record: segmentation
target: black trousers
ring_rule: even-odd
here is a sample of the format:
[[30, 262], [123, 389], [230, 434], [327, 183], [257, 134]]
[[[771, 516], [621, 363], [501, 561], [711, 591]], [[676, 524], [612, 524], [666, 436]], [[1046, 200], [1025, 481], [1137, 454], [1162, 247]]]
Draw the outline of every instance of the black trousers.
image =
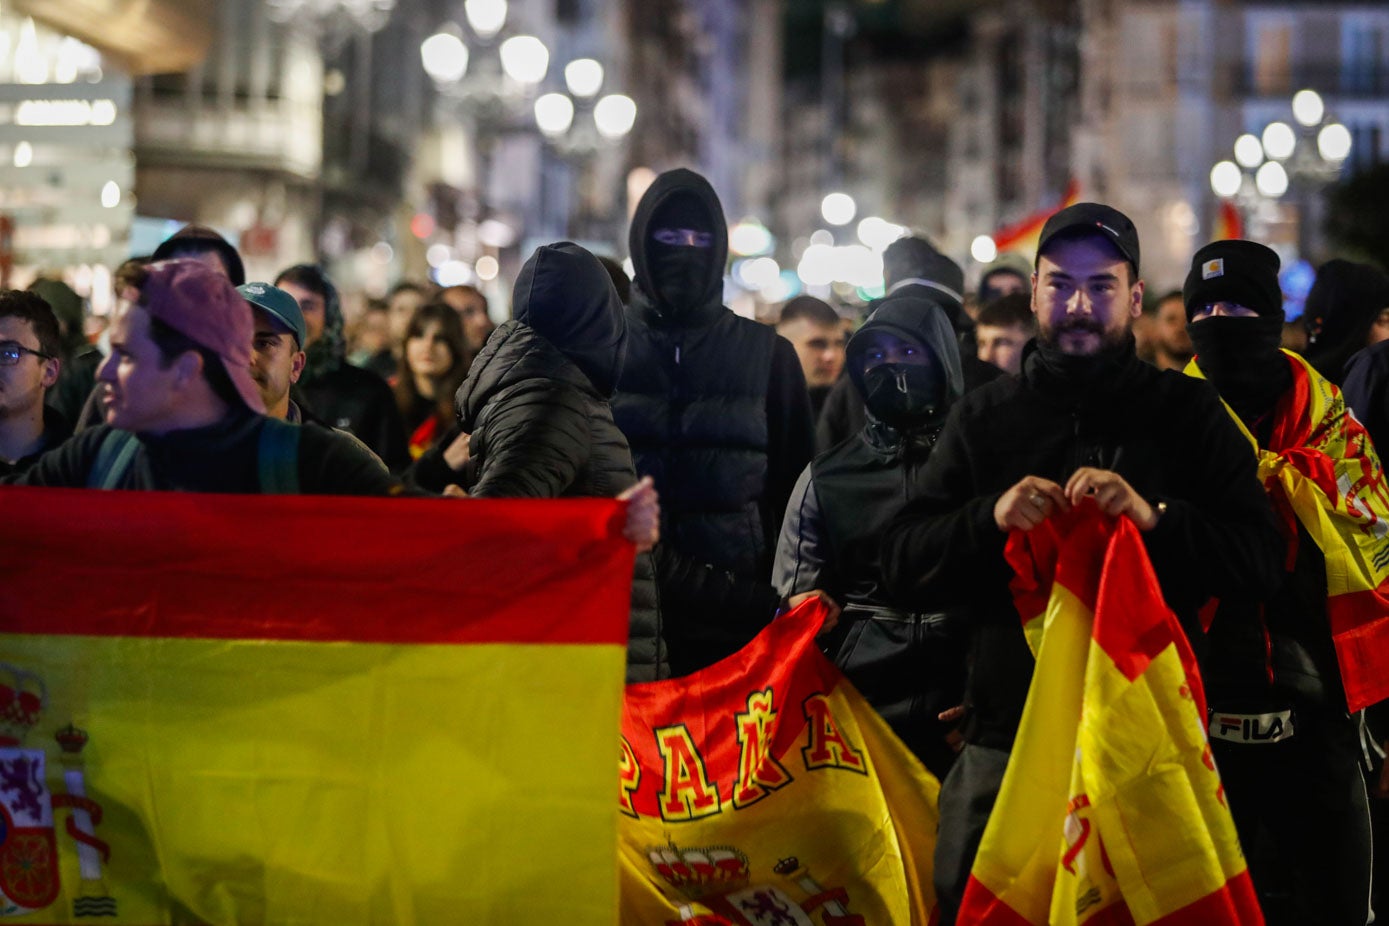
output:
[[1370, 913], [1371, 863], [1371, 835], [1368, 798], [1362, 772], [1359, 717], [1319, 707], [1298, 706], [1293, 738], [1270, 745], [1212, 739], [1212, 747], [1237, 829], [1268, 924], [1316, 924], [1320, 926], [1361, 926], [1372, 921]]
[[998, 795], [1010, 756], [1009, 752], [967, 743], [942, 784], [939, 799], [939, 828], [934, 858], [934, 882], [940, 914], [938, 926], [953, 926], [984, 831]]

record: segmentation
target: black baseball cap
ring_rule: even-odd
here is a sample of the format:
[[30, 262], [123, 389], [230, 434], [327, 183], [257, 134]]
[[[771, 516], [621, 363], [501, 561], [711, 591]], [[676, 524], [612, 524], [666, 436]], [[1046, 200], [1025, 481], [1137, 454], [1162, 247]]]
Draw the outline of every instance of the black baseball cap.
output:
[[1125, 215], [1112, 207], [1097, 203], [1078, 203], [1061, 210], [1048, 219], [1044, 225], [1039, 238], [1037, 252], [1039, 258], [1051, 241], [1059, 236], [1072, 237], [1088, 233], [1100, 236], [1110, 241], [1133, 266], [1136, 274], [1140, 265], [1140, 251], [1137, 231], [1132, 221]]

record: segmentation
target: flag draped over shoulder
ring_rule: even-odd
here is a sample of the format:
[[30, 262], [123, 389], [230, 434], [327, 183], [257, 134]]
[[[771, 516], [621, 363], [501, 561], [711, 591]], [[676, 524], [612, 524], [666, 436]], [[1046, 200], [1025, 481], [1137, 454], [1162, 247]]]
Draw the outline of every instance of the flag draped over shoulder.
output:
[[217, 923], [617, 923], [617, 812], [613, 800], [612, 736], [619, 723], [633, 550], [620, 536], [621, 505], [603, 500], [524, 502], [236, 496], [0, 488], [0, 909], [7, 922]]
[[1175, 616], [1166, 608], [1137, 530], [1129, 519], [1108, 519], [1089, 503], [1008, 538], [1007, 556], [1016, 573], [1014, 593], [1037, 664], [1016, 742], [972, 871], [957, 922], [964, 924], [1261, 924], [1262, 918], [1206, 738], [1204, 696], [1189, 646]]
[[689, 677], [628, 686], [623, 712], [621, 782], [621, 892], [624, 923], [717, 926], [760, 924], [859, 926], [866, 924], [925, 924], [934, 903], [931, 886], [938, 784], [813, 643], [823, 614], [814, 600], [773, 623], [742, 651]]
[[[1284, 350], [1293, 374], [1293, 387], [1278, 400], [1268, 449], [1261, 447], [1232, 410], [1230, 414], [1257, 452], [1259, 478], [1273, 495], [1275, 510], [1284, 516], [1287, 534], [1295, 541], [1291, 517], [1300, 522], [1324, 555], [1328, 595], [1327, 612], [1349, 709], [1352, 713], [1389, 697], [1389, 496], [1379, 458], [1365, 430], [1346, 406], [1341, 391], [1298, 355]], [[1194, 360], [1186, 367], [1186, 374], [1204, 379]]]

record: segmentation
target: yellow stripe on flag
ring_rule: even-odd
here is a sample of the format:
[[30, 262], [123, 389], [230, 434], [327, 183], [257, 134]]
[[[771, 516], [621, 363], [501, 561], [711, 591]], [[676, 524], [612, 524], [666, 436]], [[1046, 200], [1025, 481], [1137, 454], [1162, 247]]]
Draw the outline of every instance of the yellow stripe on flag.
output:
[[1020, 609], [1033, 612], [1046, 592], [1044, 616], [1027, 619], [1029, 641], [1036, 641], [1037, 664], [1010, 761], [972, 870], [958, 921], [973, 924], [1203, 924], [1263, 922], [1206, 739], [1201, 684], [1180, 626], [1165, 606], [1136, 529], [1127, 519], [1107, 519], [1090, 502], [1031, 531], [1012, 534], [1007, 554], [1018, 575], [1015, 590]]
[[232, 496], [0, 488], [0, 742], [0, 918], [13, 923], [560, 923], [613, 926], [619, 913], [612, 740], [620, 722], [633, 549], [620, 535], [621, 506], [609, 500], [510, 502]]

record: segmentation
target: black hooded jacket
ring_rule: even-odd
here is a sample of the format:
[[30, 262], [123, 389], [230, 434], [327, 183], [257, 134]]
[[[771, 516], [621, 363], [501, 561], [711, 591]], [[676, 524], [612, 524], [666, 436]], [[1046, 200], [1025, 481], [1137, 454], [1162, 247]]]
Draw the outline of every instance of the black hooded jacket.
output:
[[954, 759], [945, 739], [951, 725], [940, 722], [938, 713], [961, 703], [965, 672], [967, 625], [957, 613], [922, 614], [887, 591], [878, 558], [882, 530], [921, 489], [922, 474], [949, 405], [961, 396], [963, 379], [955, 334], [942, 307], [933, 300], [910, 296], [888, 298], [849, 342], [846, 369], [860, 399], [868, 394], [864, 387], [865, 350], [875, 332], [884, 331], [926, 346], [939, 366], [943, 397], [934, 409], [900, 430], [870, 415], [861, 432], [818, 456], [802, 475], [786, 511], [772, 581], [785, 598], [819, 588], [846, 607], [837, 627], [823, 637], [824, 649], [916, 755], [939, 777], [944, 777]]
[[[868, 308], [869, 319], [885, 300], [900, 296], [915, 296], [933, 301], [944, 310], [957, 339], [964, 390], [968, 392], [1003, 375], [1002, 370], [978, 358], [974, 322], [952, 298], [941, 299], [939, 291], [920, 282], [901, 286], [888, 295], [871, 303]], [[823, 451], [835, 446], [861, 430], [868, 419], [862, 396], [846, 378], [842, 377], [830, 390], [816, 423], [817, 451]]]
[[[681, 169], [662, 174], [643, 197], [633, 220], [630, 242], [635, 278], [628, 310], [628, 355], [613, 402], [613, 415], [631, 445], [638, 473], [653, 476], [662, 500], [662, 540], [657, 557], [673, 669], [679, 674], [706, 665], [744, 645], [774, 614], [777, 597], [767, 582], [776, 533], [794, 482], [813, 452], [813, 426], [805, 383], [794, 348], [769, 327], [738, 316], [721, 304], [723, 271], [727, 253], [726, 224], [715, 192], [700, 175]], [[688, 281], [695, 304], [676, 307], [660, 293], [649, 245], [653, 219], [673, 208], [709, 230], [708, 250], [688, 255], [705, 260], [702, 279]], [[711, 614], [723, 619], [713, 627]]]
[[1166, 512], [1143, 538], [1166, 601], [1180, 619], [1200, 658], [1205, 648], [1196, 611], [1212, 597], [1259, 593], [1275, 585], [1284, 549], [1250, 449], [1209, 385], [1170, 371], [1159, 371], [1136, 359], [1131, 337], [1124, 346], [1109, 349], [1084, 377], [1055, 364], [1034, 340], [1025, 350], [1021, 376], [1002, 378], [968, 394], [953, 408], [924, 471], [919, 493], [884, 530], [881, 565], [888, 592], [925, 609], [967, 605], [971, 614], [973, 655], [966, 704], [970, 714], [965, 736], [971, 743], [1011, 749], [1034, 666], [1008, 586], [1012, 575], [1003, 555], [1007, 535], [996, 526], [993, 511], [1001, 495], [1028, 474], [1064, 485], [1077, 468], [1088, 465], [1114, 471], [1151, 504], [1166, 503]]
[[[622, 370], [626, 339], [623, 309], [601, 264], [584, 249], [566, 242], [539, 248], [523, 268], [514, 288], [513, 319], [497, 329], [477, 356], [455, 400], [462, 430], [470, 435], [470, 461], [458, 482], [474, 497], [509, 498], [612, 497], [638, 481], [626, 440], [613, 422], [607, 401]], [[652, 557], [640, 555], [634, 575], [628, 657], [628, 681], [648, 681], [667, 675]], [[451, 439], [444, 439], [429, 454], [441, 454]]]
[[1304, 323], [1308, 330], [1310, 343], [1304, 355], [1317, 371], [1337, 385], [1342, 384], [1350, 358], [1367, 347], [1367, 337], [1381, 311], [1389, 308], [1389, 276], [1374, 267], [1334, 258], [1326, 262], [1319, 270], [1305, 303]]

